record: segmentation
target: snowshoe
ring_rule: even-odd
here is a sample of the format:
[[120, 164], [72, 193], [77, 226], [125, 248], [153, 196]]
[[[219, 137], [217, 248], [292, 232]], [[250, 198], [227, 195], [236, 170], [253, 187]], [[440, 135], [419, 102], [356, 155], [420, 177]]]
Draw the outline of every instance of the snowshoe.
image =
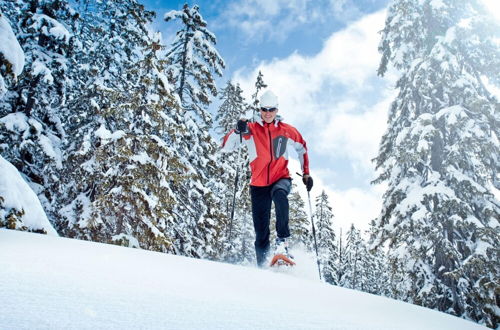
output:
[[272, 259], [270, 265], [271, 267], [282, 266], [293, 266], [296, 264], [295, 263], [292, 258], [282, 254], [276, 254]]
[[275, 254], [271, 261], [270, 265], [271, 267], [282, 266], [294, 266], [295, 262], [293, 261], [293, 257], [289, 254], [288, 249], [288, 242], [284, 239], [278, 238], [276, 241], [276, 245]]

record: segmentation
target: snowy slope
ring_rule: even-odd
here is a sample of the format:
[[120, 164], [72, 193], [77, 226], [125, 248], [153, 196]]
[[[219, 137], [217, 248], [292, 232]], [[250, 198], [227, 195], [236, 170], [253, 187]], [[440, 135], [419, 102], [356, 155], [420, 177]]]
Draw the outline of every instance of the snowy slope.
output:
[[403, 329], [480, 329], [479, 325], [445, 314], [400, 302], [266, 270], [218, 263], [114, 246], [2, 229], [0, 233], [0, 329], [37, 329], [41, 328], [60, 329], [78, 328], [99, 329], [153, 329]]

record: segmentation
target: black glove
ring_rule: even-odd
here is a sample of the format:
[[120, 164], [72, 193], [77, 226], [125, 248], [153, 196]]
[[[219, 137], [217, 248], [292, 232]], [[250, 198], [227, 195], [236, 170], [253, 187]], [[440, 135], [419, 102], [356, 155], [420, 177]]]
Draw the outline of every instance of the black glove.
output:
[[238, 134], [244, 134], [248, 133], [247, 120], [245, 119], [241, 119], [237, 121], [235, 132]]
[[304, 184], [306, 185], [307, 191], [310, 191], [312, 189], [313, 185], [313, 180], [311, 176], [306, 174], [302, 176], [302, 179]]

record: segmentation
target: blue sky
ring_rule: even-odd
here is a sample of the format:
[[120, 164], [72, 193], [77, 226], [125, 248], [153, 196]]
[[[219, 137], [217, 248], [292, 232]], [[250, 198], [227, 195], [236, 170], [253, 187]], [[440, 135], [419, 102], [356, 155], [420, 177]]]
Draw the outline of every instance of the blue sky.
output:
[[208, 28], [216, 34], [218, 40], [217, 47], [227, 64], [225, 79], [241, 67], [250, 67], [259, 61], [271, 59], [276, 57], [283, 58], [296, 51], [306, 56], [314, 54], [321, 50], [323, 42], [333, 33], [365, 14], [374, 12], [387, 6], [388, 0], [263, 0], [235, 0], [181, 1], [150, 0], [142, 1], [148, 8], [157, 12], [157, 19], [155, 23], [155, 28], [163, 32], [166, 40], [175, 33], [175, 24], [162, 22], [163, 13], [173, 9], [180, 10], [186, 2], [191, 6], [198, 3], [202, 15], [208, 23]]
[[[254, 91], [254, 84], [259, 69], [264, 75], [264, 80], [280, 99], [280, 113], [287, 122], [297, 127], [307, 141], [315, 187], [312, 192], [313, 199], [323, 188], [327, 191], [336, 216], [335, 227], [346, 229], [352, 222], [362, 229], [366, 229], [370, 220], [378, 216], [385, 187], [371, 185], [370, 181], [376, 177], [375, 169], [370, 160], [377, 155], [379, 141], [386, 128], [387, 113], [391, 101], [395, 96], [395, 75], [391, 73], [383, 78], [377, 76], [376, 72], [380, 58], [377, 48], [380, 36], [378, 32], [383, 28], [388, 0], [282, 0], [242, 0], [226, 1], [217, 0], [213, 1], [187, 1], [190, 6], [198, 3], [202, 15], [208, 23], [208, 27], [217, 37], [216, 47], [226, 62], [225, 74], [219, 81], [219, 87], [223, 87], [228, 79], [239, 82], [248, 100]], [[184, 1], [169, 1], [151, 0], [144, 2], [148, 8], [157, 12], [154, 29], [162, 32], [165, 44], [169, 44], [180, 25], [161, 21], [165, 12], [182, 8]], [[294, 171], [299, 168], [296, 161], [290, 167]], [[301, 192], [306, 197], [304, 186], [298, 185]], [[219, 102], [215, 101], [212, 107], [214, 111]]]

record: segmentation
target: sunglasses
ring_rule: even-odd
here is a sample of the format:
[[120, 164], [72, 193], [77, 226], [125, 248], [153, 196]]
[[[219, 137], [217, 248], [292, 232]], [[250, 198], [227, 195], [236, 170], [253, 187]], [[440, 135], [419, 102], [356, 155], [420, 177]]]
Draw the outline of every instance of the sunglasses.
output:
[[260, 110], [264, 112], [273, 112], [277, 110], [277, 108], [275, 107], [261, 107]]

